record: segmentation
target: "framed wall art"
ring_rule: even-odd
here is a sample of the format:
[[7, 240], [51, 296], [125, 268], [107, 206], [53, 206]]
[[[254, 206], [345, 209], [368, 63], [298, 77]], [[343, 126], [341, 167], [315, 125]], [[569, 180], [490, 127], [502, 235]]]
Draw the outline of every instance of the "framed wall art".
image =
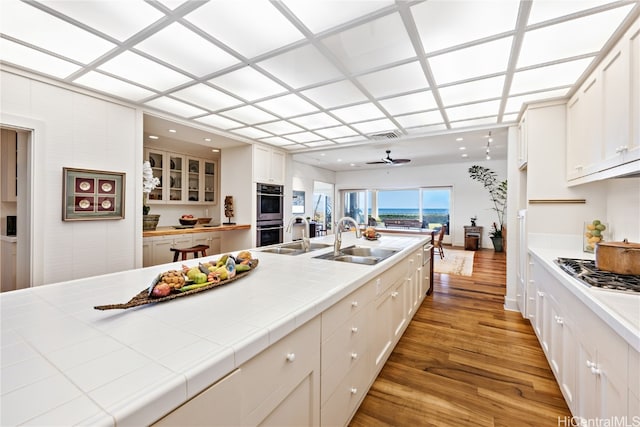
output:
[[69, 168], [64, 167], [63, 172], [63, 206], [62, 217], [63, 221], [90, 220], [124, 219], [124, 205], [125, 173]]

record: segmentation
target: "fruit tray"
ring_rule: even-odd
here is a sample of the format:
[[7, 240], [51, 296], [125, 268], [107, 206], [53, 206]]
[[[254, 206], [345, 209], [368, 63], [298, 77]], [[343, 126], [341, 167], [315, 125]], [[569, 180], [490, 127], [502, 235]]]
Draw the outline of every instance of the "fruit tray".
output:
[[258, 259], [252, 259], [250, 263], [251, 269], [243, 272], [238, 272], [233, 278], [225, 280], [195, 289], [190, 290], [183, 292], [172, 293], [163, 297], [153, 297], [149, 295], [149, 288], [147, 287], [141, 291], [126, 303], [105, 305], [95, 306], [94, 309], [100, 310], [121, 309], [125, 309], [148, 304], [163, 302], [179, 298], [188, 296], [209, 290], [216, 287], [228, 284], [245, 276], [255, 269], [258, 265]]

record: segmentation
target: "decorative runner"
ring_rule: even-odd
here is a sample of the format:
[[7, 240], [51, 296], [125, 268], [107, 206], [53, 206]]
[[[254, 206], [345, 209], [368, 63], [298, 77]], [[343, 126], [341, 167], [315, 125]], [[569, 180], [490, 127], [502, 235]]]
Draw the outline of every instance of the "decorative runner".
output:
[[473, 251], [468, 251], [445, 248], [444, 249], [444, 259], [440, 259], [437, 249], [434, 254], [434, 272], [454, 275], [471, 276], [473, 271], [473, 263], [475, 252]]

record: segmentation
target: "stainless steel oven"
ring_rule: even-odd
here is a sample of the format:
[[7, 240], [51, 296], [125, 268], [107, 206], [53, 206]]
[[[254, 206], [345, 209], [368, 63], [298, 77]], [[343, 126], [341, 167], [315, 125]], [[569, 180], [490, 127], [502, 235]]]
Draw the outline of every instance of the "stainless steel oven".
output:
[[270, 221], [259, 221], [257, 224], [257, 230], [256, 247], [272, 245], [284, 242], [283, 241], [283, 229], [284, 231], [283, 221], [279, 220], [274, 220]]
[[257, 218], [258, 224], [262, 221], [274, 221], [278, 220], [282, 222], [284, 217], [283, 209], [284, 195], [283, 186], [277, 185], [265, 184], [257, 183]]

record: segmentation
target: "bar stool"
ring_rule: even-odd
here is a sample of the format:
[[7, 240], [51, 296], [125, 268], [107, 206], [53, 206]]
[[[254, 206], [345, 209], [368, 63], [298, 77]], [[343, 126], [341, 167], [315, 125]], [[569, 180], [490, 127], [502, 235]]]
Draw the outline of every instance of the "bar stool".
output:
[[193, 253], [195, 259], [200, 256], [205, 257], [207, 256], [206, 251], [210, 247], [206, 245], [197, 245], [192, 247], [180, 249], [181, 248], [170, 248], [171, 251], [174, 252], [173, 262], [177, 262], [180, 255], [183, 261], [186, 260], [189, 253]]

